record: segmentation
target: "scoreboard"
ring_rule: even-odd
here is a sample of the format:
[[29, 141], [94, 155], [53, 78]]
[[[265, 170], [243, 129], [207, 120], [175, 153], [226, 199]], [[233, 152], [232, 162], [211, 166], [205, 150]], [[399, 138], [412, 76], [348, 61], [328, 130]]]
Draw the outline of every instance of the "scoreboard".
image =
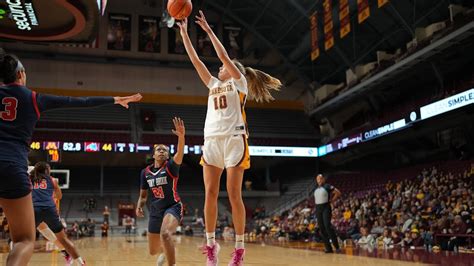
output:
[[37, 141], [33, 141], [30, 145], [30, 150], [45, 151], [52, 151], [75, 152], [83, 152], [92, 153], [99, 152], [138, 153], [149, 153], [153, 151], [153, 145], [146, 145], [131, 143], [111, 143], [89, 142], [70, 142], [48, 141], [41, 142]]
[[[100, 152], [113, 153], [145, 153], [149, 154], [153, 152], [153, 149], [156, 144], [119, 143], [83, 142], [71, 142], [49, 141], [40, 142], [38, 141], [33, 141], [30, 146], [31, 150], [42, 151], [46, 151], [48, 154], [48, 162], [60, 162], [61, 156], [61, 152], [77, 152], [96, 153]], [[291, 157], [318, 157], [318, 149], [315, 147], [290, 147], [256, 146], [249, 146], [250, 155], [255, 156], [268, 156]], [[202, 154], [202, 145], [185, 145], [184, 150], [184, 154], [193, 154], [198, 155]], [[175, 144], [169, 145], [171, 155], [175, 153], [177, 148]]]

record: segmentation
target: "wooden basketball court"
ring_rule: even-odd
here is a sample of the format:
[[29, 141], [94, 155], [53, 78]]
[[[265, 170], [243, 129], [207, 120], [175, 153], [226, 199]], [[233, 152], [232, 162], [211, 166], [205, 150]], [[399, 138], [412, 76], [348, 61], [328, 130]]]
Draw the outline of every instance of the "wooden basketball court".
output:
[[[361, 265], [365, 266], [378, 265], [413, 265], [413, 262], [407, 262], [350, 255], [346, 254], [326, 254], [320, 251], [297, 249], [258, 244], [246, 244], [246, 250], [245, 265], [260, 265], [265, 266], [282, 265], [327, 265], [336, 266]], [[81, 255], [86, 261], [88, 266], [92, 265], [109, 266], [131, 266], [156, 265], [156, 257], [148, 256], [146, 237], [125, 237], [117, 236], [105, 238], [96, 237], [79, 239], [74, 241], [79, 250]], [[202, 239], [193, 237], [176, 236], [177, 249], [177, 265], [197, 266], [205, 265], [205, 258], [199, 248], [203, 243]], [[45, 241], [37, 241], [35, 252], [29, 265], [40, 266], [49, 266], [64, 265], [64, 258], [57, 252], [45, 251]], [[233, 248], [233, 242], [227, 242], [220, 241], [222, 247], [219, 257], [219, 265], [227, 265]], [[8, 250], [5, 242], [2, 241], [0, 259], [4, 264]]]

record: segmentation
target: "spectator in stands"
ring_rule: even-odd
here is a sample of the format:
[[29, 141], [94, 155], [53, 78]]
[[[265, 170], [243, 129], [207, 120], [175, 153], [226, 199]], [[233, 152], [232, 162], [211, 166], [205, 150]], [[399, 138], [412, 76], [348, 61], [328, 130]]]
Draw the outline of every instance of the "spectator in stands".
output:
[[421, 237], [423, 241], [423, 245], [426, 251], [430, 251], [432, 250], [433, 242], [433, 235], [431, 231], [429, 229], [428, 231], [423, 228], [424, 227], [420, 228], [421, 236]]
[[415, 228], [411, 230], [411, 238], [412, 240], [411, 247], [421, 247], [425, 244], [424, 243], [423, 239], [420, 237], [419, 230]]
[[395, 230], [393, 230], [391, 234], [392, 242], [392, 247], [397, 248], [397, 247], [401, 247], [402, 241], [402, 240], [399, 235], [399, 233]]
[[86, 236], [88, 233], [88, 226], [87, 221], [88, 220], [84, 219], [80, 222], [79, 227], [79, 236]]
[[202, 227], [204, 227], [204, 221], [203, 217], [197, 217], [196, 221], [192, 224], [199, 225]]
[[95, 210], [96, 208], [96, 202], [95, 198], [92, 198], [92, 196], [89, 200], [89, 209], [91, 210]]
[[252, 182], [248, 177], [244, 183], [245, 184], [245, 188], [247, 191], [251, 191], [252, 189]]
[[95, 221], [91, 219], [88, 219], [87, 228], [88, 226], [88, 236], [93, 237], [95, 234]]
[[388, 249], [393, 247], [393, 243], [394, 243], [392, 239], [390, 229], [386, 228], [385, 228], [383, 233], [382, 240], [382, 246], [384, 249]]
[[405, 236], [402, 241], [401, 244], [402, 247], [404, 248], [408, 248], [413, 245], [412, 244], [413, 239], [411, 237], [410, 231], [408, 228], [406, 232], [405, 231]]
[[[467, 228], [466, 224], [465, 224], [460, 215], [456, 215], [454, 218], [454, 222], [449, 231], [451, 234], [460, 235], [466, 234]], [[464, 244], [464, 239], [458, 236], [455, 236], [451, 237], [448, 243], [448, 250], [455, 251], [457, 251], [460, 245]]]
[[360, 238], [361, 236], [359, 229], [359, 219], [354, 219], [350, 221], [349, 226], [347, 232], [348, 238], [349, 236], [352, 240], [356, 240]]
[[372, 228], [370, 232], [370, 233], [374, 235], [381, 235], [384, 231], [384, 227], [381, 225], [380, 225], [378, 220], [375, 220]]
[[127, 215], [128, 216], [125, 216], [124, 224], [125, 226], [125, 234], [131, 234], [132, 227], [133, 225], [133, 221], [131, 217]]
[[101, 236], [103, 237], [107, 237], [108, 235], [109, 225], [107, 221], [104, 221], [102, 225], [101, 226]]
[[231, 227], [225, 226], [227, 227], [224, 227], [223, 233], [223, 237], [225, 241], [231, 241], [233, 239], [234, 235], [234, 231]]
[[79, 225], [78, 221], [75, 221], [72, 226], [71, 230], [70, 234], [71, 232], [71, 235], [77, 238], [79, 237]]
[[184, 230], [184, 235], [187, 236], [193, 236], [193, 228], [192, 230], [191, 226], [187, 225]]
[[176, 230], [175, 234], [178, 235], [182, 235], [183, 233], [183, 231], [182, 224], [179, 224], [176, 228]]
[[361, 227], [360, 230], [361, 234], [361, 238], [357, 241], [357, 244], [359, 247], [366, 248], [370, 249], [374, 247], [376, 242], [374, 237], [372, 236], [374, 235], [369, 234], [369, 231], [367, 227]]
[[197, 208], [195, 208], [193, 220], [193, 222], [196, 222], [199, 216], [199, 209]]
[[333, 186], [325, 183], [326, 179], [322, 174], [316, 176], [316, 180], [318, 187], [314, 192], [315, 201], [316, 207], [316, 214], [318, 223], [320, 230], [321, 235], [323, 239], [325, 246], [325, 253], [332, 253], [333, 251], [329, 238], [334, 246], [339, 253], [339, 246], [337, 237], [331, 224], [332, 211], [331, 204], [341, 195], [340, 191]]
[[103, 216], [103, 222], [107, 223], [108, 225], [109, 221], [110, 213], [108, 206], [106, 206], [104, 207]]
[[83, 205], [83, 209], [85, 212], [89, 212], [90, 211], [89, 206], [89, 200], [87, 199], [85, 199]]
[[352, 213], [348, 205], [347, 207], [346, 205], [345, 210], [343, 214], [344, 220], [349, 221], [352, 215]]

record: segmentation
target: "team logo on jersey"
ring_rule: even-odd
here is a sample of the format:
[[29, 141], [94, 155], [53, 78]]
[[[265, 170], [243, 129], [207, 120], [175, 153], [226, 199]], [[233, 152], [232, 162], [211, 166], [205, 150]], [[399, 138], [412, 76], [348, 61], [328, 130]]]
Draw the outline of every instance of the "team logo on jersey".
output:
[[233, 87], [231, 83], [229, 82], [228, 84], [215, 88], [211, 89], [210, 91], [210, 95], [218, 94], [220, 93], [229, 92], [233, 91]]
[[160, 177], [156, 178], [148, 179], [147, 182], [148, 183], [150, 188], [157, 186], [165, 185], [169, 183], [167, 183], [167, 178], [165, 175], [164, 177]]

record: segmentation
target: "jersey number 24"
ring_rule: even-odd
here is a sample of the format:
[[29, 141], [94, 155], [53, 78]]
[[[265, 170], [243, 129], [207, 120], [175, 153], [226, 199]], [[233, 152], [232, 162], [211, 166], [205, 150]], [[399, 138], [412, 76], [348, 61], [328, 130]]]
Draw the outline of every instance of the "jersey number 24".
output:
[[155, 198], [160, 198], [160, 199], [164, 198], [164, 195], [163, 190], [161, 186], [157, 187], [153, 187], [152, 190], [153, 193]]

